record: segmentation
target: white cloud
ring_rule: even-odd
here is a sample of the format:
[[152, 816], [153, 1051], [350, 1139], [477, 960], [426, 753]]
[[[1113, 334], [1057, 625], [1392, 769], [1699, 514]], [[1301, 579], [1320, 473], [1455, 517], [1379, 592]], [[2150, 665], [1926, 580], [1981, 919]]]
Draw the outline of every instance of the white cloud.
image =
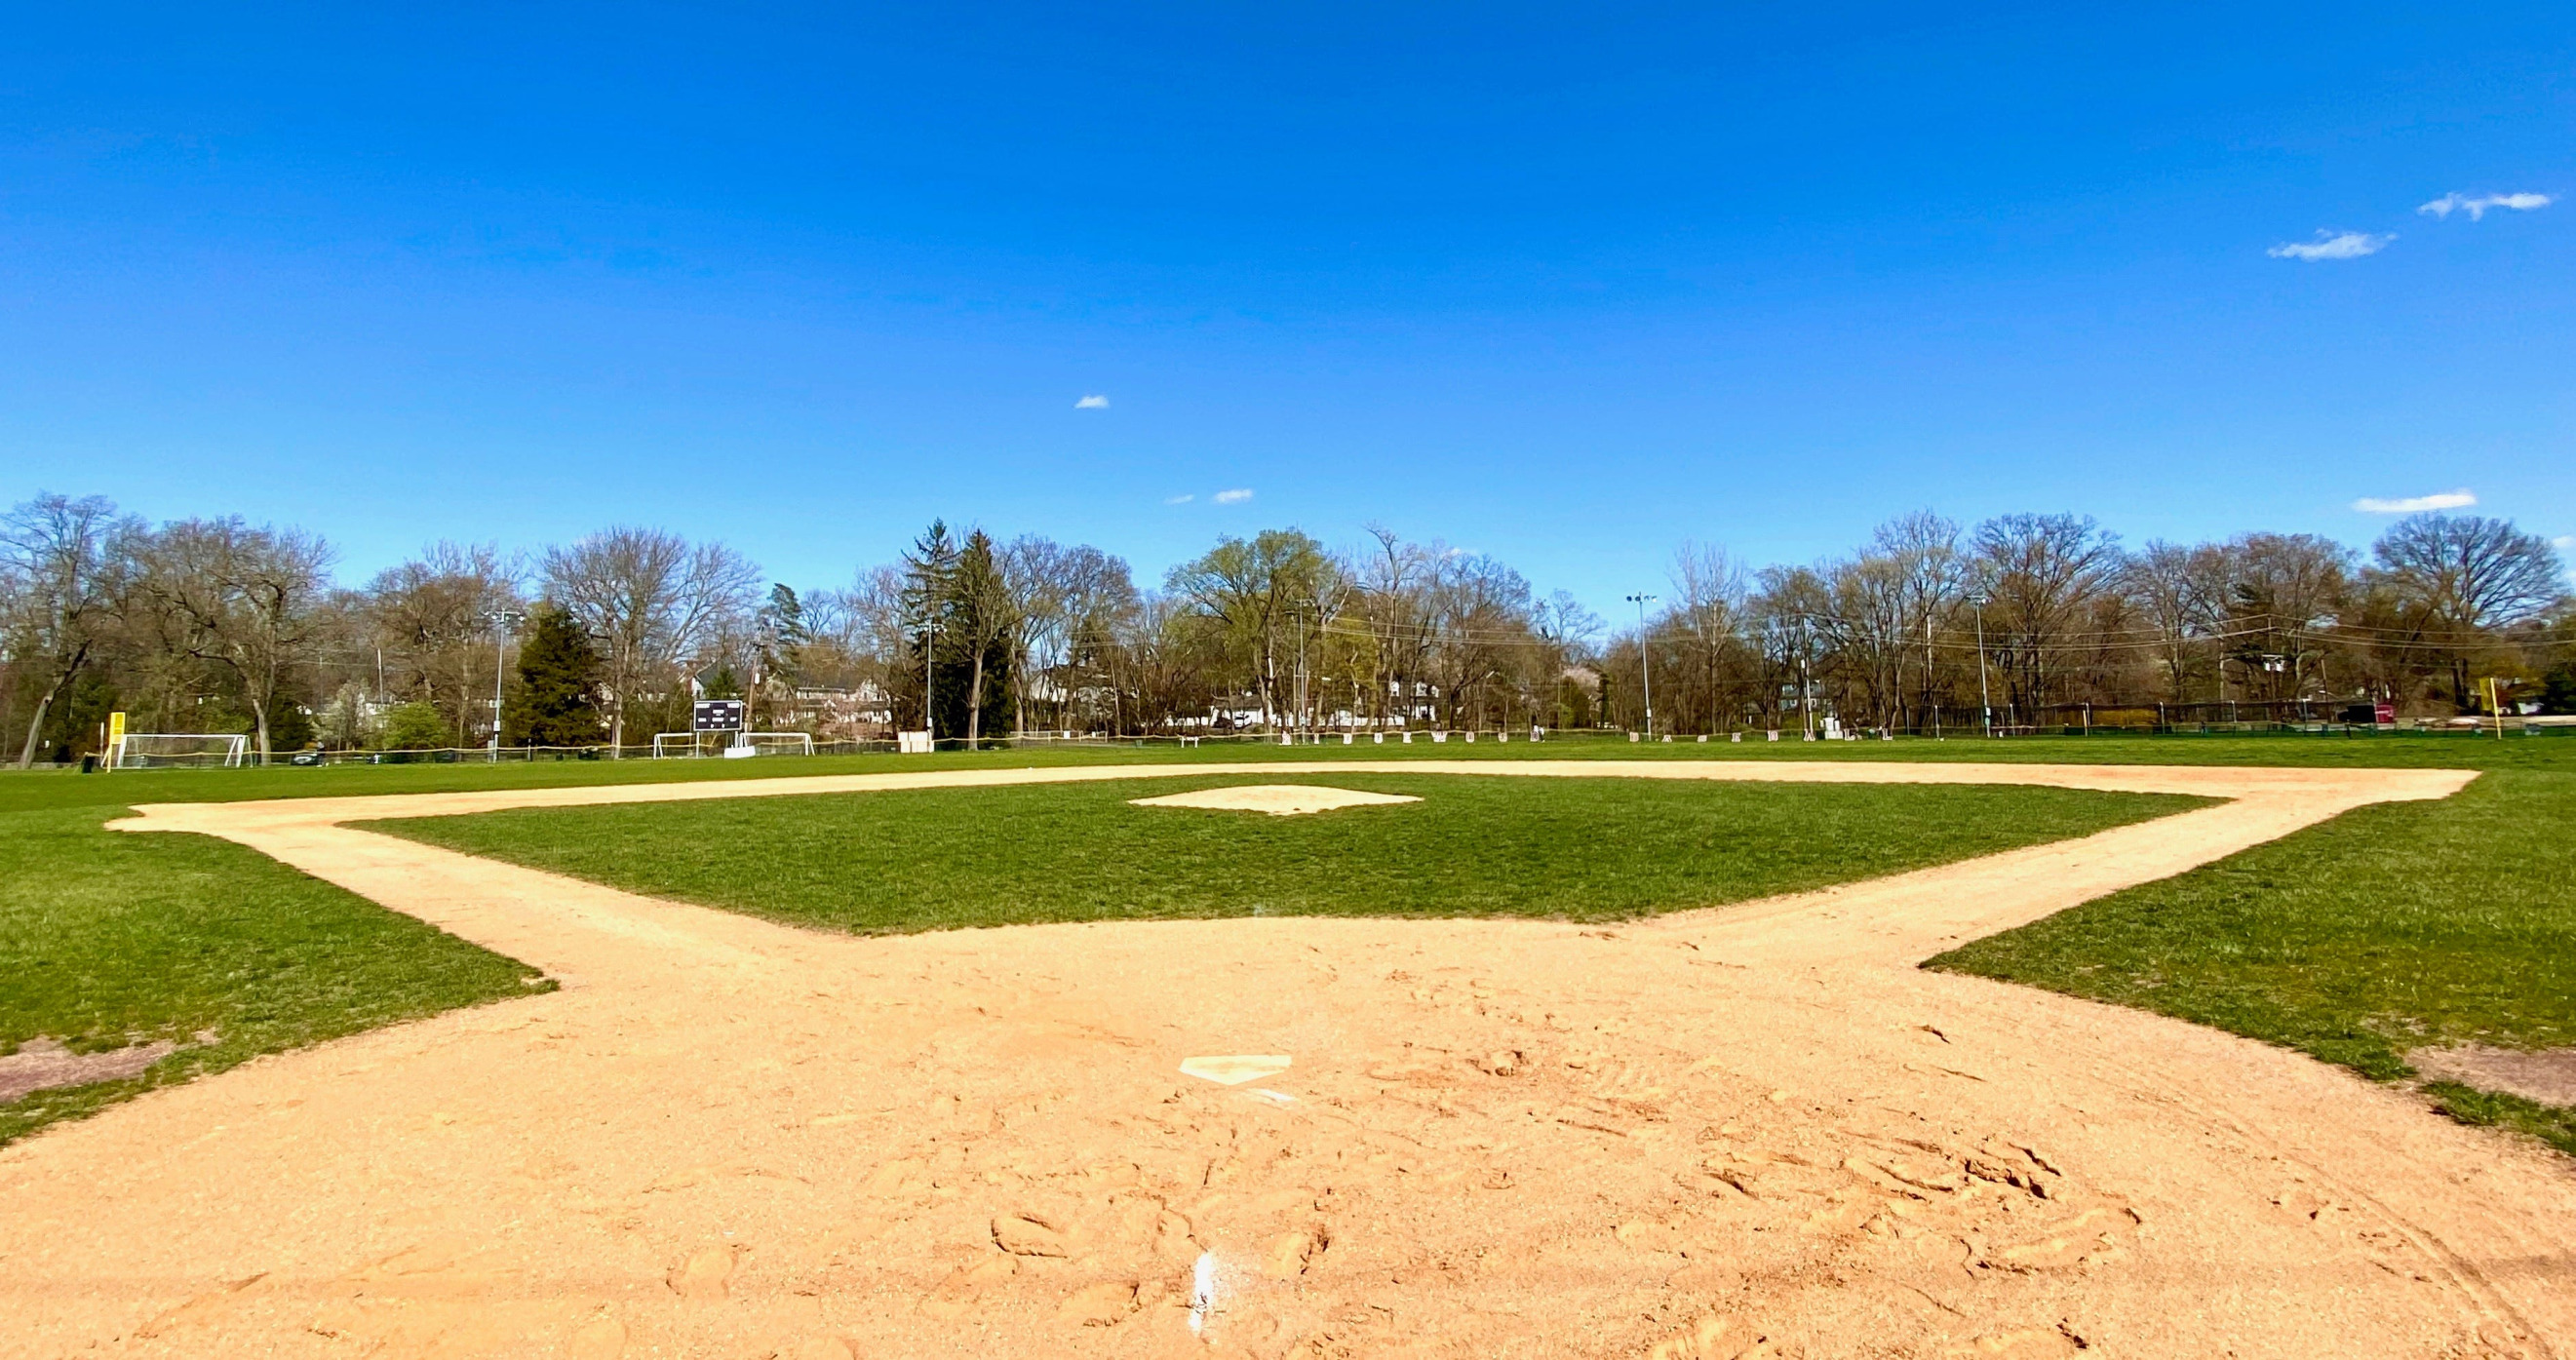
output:
[[2465, 212], [2472, 221], [2482, 220], [2484, 212], [2495, 207], [2515, 211], [2532, 211], [2546, 206], [2555, 200], [2550, 195], [2528, 192], [2471, 197], [2454, 192], [2420, 206], [2417, 212], [2445, 219], [2454, 211]]
[[2361, 232], [2331, 233], [2321, 228], [2316, 241], [2283, 243], [2268, 249], [2266, 253], [2273, 258], [2291, 258], [2307, 261], [2353, 259], [2377, 253], [2396, 238], [2394, 233], [2377, 235]]
[[1228, 505], [1242, 503], [1253, 499], [1253, 490], [1238, 488], [1217, 492], [1212, 498], [1215, 503]]
[[1074, 405], [1075, 410], [1107, 409], [1111, 403], [1105, 395], [1093, 394], [1080, 397]]
[[2352, 503], [2353, 510], [2372, 514], [2405, 514], [2470, 507], [2478, 504], [2475, 495], [2465, 488], [2455, 491], [2403, 498], [2362, 498]]
[[1165, 498], [1163, 503], [1167, 505], [1177, 505], [1191, 503], [1196, 497], [1192, 494], [1181, 494]]

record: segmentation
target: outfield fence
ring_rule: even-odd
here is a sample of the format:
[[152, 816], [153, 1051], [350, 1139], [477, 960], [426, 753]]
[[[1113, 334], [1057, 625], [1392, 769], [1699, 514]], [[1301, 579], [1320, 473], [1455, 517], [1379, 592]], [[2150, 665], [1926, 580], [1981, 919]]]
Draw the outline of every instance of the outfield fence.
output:
[[[1052, 731], [983, 738], [977, 745], [984, 750], [1101, 749], [1156, 750], [1301, 747], [1442, 750], [1537, 744], [1701, 745], [1817, 741], [1794, 723], [1778, 728], [1746, 727], [1713, 733], [1643, 733], [1613, 729], [1443, 729], [1124, 734]], [[2523, 716], [2416, 721], [2394, 726], [2253, 718], [2137, 725], [2105, 722], [2007, 722], [1999, 711], [1992, 739], [2084, 737], [2182, 739], [2251, 736], [2418, 742], [2423, 740], [2576, 738], [2576, 716]], [[653, 745], [596, 745], [314, 750], [276, 753], [263, 761], [255, 750], [242, 757], [242, 766], [290, 766], [506, 764], [657, 759]], [[1968, 722], [1908, 728], [1842, 728], [1841, 741], [1979, 740], [1989, 735], [1971, 710]], [[814, 740], [812, 757], [762, 750], [758, 757], [769, 760], [900, 753], [897, 740]], [[224, 768], [221, 755], [156, 757], [151, 769]], [[934, 743], [936, 752], [966, 752], [970, 744], [962, 737], [942, 737]], [[709, 748], [661, 759], [721, 759], [722, 749]], [[38, 762], [32, 768], [69, 770], [96, 762]]]

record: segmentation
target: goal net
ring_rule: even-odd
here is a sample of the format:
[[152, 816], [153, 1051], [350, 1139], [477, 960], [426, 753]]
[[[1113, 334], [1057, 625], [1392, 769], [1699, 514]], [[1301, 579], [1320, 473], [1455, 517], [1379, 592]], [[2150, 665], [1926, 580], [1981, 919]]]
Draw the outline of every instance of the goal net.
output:
[[681, 758], [720, 757], [739, 752], [757, 755], [814, 755], [814, 744], [811, 735], [800, 732], [743, 733], [740, 744], [735, 741], [736, 733], [725, 731], [709, 732], [677, 732], [656, 734], [653, 744], [654, 758]]
[[249, 737], [237, 734], [160, 734], [126, 732], [110, 753], [109, 768], [114, 769], [193, 767], [239, 767], [245, 762]]

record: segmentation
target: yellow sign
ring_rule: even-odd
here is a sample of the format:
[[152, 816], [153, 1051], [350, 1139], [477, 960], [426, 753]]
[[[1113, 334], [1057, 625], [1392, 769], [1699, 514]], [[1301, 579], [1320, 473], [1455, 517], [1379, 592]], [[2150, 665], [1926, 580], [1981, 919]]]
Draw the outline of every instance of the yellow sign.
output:
[[112, 711], [108, 718], [108, 745], [112, 748], [121, 742], [124, 736], [126, 727], [126, 714], [122, 711]]

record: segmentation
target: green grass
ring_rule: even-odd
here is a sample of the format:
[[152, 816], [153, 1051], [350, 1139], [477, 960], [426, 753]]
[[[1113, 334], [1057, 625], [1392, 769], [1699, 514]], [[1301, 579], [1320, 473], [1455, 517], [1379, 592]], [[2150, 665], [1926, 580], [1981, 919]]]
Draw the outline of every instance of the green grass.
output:
[[[217, 1045], [176, 1055], [141, 1078], [0, 1105], [0, 1141], [136, 1091], [286, 1047], [524, 990], [528, 970], [287, 870], [247, 849], [189, 836], [107, 834], [98, 825], [130, 804], [765, 777], [900, 770], [1208, 761], [1617, 759], [1878, 760], [2473, 768], [2492, 772], [2457, 801], [2376, 807], [2173, 881], [2136, 890], [1944, 957], [1944, 965], [2164, 1011], [2292, 1046], [2379, 1076], [2401, 1074], [2403, 1049], [2432, 1036], [2534, 1047], [2569, 1042], [2568, 918], [2576, 909], [2566, 827], [2576, 824], [2576, 733], [2541, 737], [2260, 735], [1644, 744], [1580, 735], [1542, 743], [1033, 749], [942, 755], [131, 772], [106, 775], [0, 772], [0, 1047], [45, 1033], [97, 1043], [216, 1030]], [[1865, 817], [1802, 845], [1827, 861], [1749, 865], [1703, 851], [1679, 871], [1639, 871], [1643, 841], [1576, 840], [1607, 885], [1581, 909], [1605, 914], [1814, 885], [1919, 863]], [[1528, 852], [1507, 824], [1478, 824], [1403, 858], [1369, 888], [1380, 907], [1435, 888], [1432, 911], [1453, 909], [1488, 864]], [[1193, 904], [1116, 854], [1071, 860], [1093, 884], [1087, 899], [998, 904], [981, 914], [1007, 920], [1011, 911], [1250, 910], [1246, 901]], [[2457, 1088], [2430, 1088], [2458, 1118], [2521, 1127], [2576, 1151], [2576, 1112]], [[1316, 867], [1314, 845], [1270, 868], [1264, 910], [1290, 910], [1297, 893], [1354, 891]], [[935, 885], [915, 884], [887, 920], [823, 920], [858, 929], [910, 929], [940, 909]], [[1730, 824], [1666, 844], [1708, 845], [1755, 828]], [[1271, 821], [1258, 834], [1303, 834], [1337, 819]], [[989, 813], [981, 804], [930, 835], [961, 836]], [[723, 892], [733, 867], [696, 869], [702, 891]], [[1478, 910], [1538, 909], [1500, 893]], [[746, 816], [799, 799], [734, 804]]]
[[1374, 760], [1664, 759], [1881, 761], [2370, 767], [2576, 768], [2576, 732], [2503, 739], [2462, 735], [2311, 735], [2137, 736], [1905, 739], [1889, 742], [1630, 743], [1618, 737], [1577, 734], [1542, 742], [1287, 746], [1246, 743], [1182, 750], [1172, 745], [1055, 747], [917, 756], [884, 755], [769, 757], [746, 761], [637, 759], [487, 765], [475, 763], [226, 770], [155, 770], [100, 774], [0, 771], [0, 812], [62, 806], [124, 807], [131, 804], [697, 781], [903, 770], [1114, 764]]
[[2463, 1123], [2478, 1126], [2500, 1126], [2534, 1136], [2564, 1152], [2576, 1154], [2576, 1107], [2554, 1106], [2515, 1095], [2482, 1091], [2452, 1082], [2430, 1082], [2422, 1088], [2437, 1099], [2437, 1110]]
[[[2404, 1053], [2419, 1045], [2470, 1041], [2512, 1049], [2576, 1045], [2576, 835], [2576, 761], [2564, 768], [2495, 770], [2449, 801], [2373, 806], [2168, 880], [2131, 889], [1941, 955], [1928, 964], [2164, 1013], [2287, 1046], [2384, 1081], [2413, 1075]], [[2509, 1100], [2491, 1104], [2477, 1120], [2524, 1128], [2576, 1153], [2576, 1112]]]
[[814, 926], [869, 932], [1058, 921], [1251, 915], [1531, 916], [1598, 921], [1813, 888], [2090, 832], [2198, 805], [2196, 799], [2005, 786], [1860, 786], [1353, 775], [1332, 778], [1334, 786], [1417, 796], [1424, 801], [1299, 817], [1129, 806], [1128, 799], [1258, 779], [1208, 777], [508, 811], [373, 823], [373, 829], [648, 893]]
[[183, 1046], [136, 1077], [40, 1091], [0, 1106], [0, 1144], [165, 1084], [234, 1066], [250, 1058], [460, 1006], [552, 988], [534, 970], [297, 872], [245, 847], [191, 834], [109, 832], [98, 809], [0, 812], [0, 1053], [45, 1035], [90, 1052], [167, 1038]]

